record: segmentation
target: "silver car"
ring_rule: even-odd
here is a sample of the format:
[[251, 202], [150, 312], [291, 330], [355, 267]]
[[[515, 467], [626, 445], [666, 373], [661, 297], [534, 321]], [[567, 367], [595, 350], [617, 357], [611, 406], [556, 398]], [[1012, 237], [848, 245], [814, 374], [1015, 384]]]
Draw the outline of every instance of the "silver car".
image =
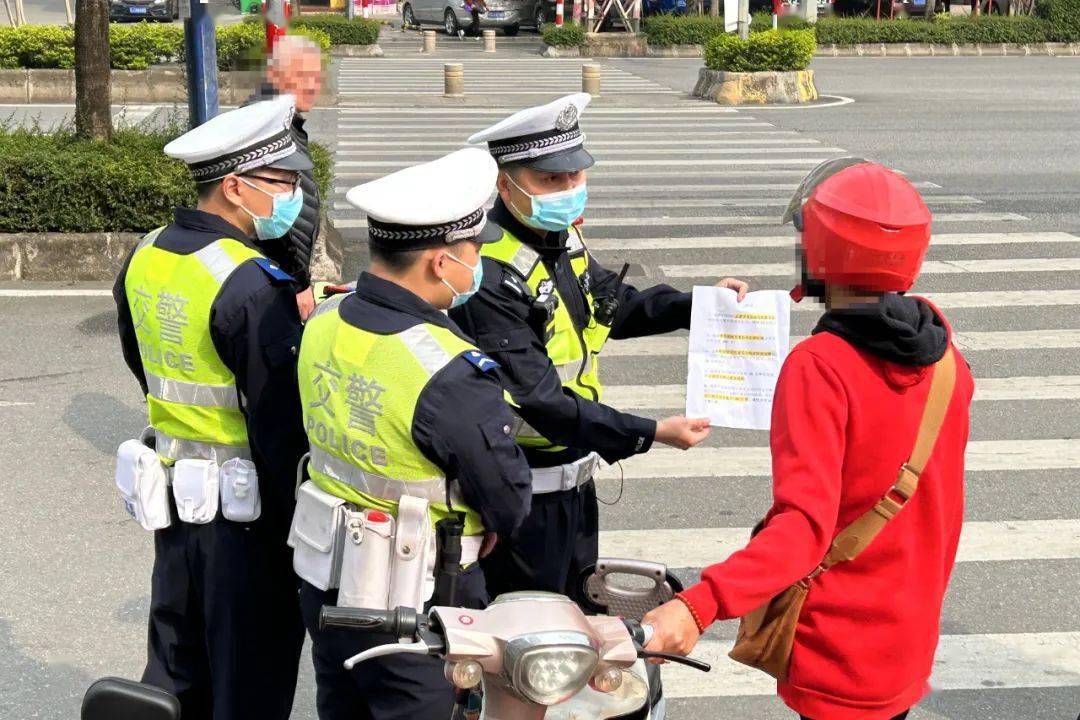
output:
[[[522, 26], [530, 26], [539, 30], [541, 25], [549, 19], [544, 6], [554, 4], [543, 0], [487, 0], [487, 10], [480, 15], [480, 28], [501, 29], [508, 36], [516, 35]], [[459, 30], [468, 29], [473, 21], [463, 0], [404, 0], [402, 7], [403, 22], [409, 26], [432, 24], [442, 25], [448, 35], [457, 35]]]

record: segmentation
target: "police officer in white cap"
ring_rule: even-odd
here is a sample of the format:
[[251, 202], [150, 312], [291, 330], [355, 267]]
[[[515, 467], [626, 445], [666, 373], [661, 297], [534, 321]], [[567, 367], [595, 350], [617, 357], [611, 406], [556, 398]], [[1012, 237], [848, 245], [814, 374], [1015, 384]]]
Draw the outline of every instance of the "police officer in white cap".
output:
[[[609, 463], [649, 450], [655, 440], [684, 450], [701, 442], [709, 432], [708, 420], [675, 416], [657, 421], [617, 411], [603, 403], [597, 359], [607, 339], [651, 335], [689, 327], [691, 295], [662, 284], [640, 291], [622, 281], [624, 276], [602, 267], [589, 253], [578, 225], [587, 203], [586, 171], [595, 161], [585, 147], [579, 120], [591, 97], [579, 92], [520, 112], [469, 138], [470, 143], [485, 143], [500, 167], [497, 198], [488, 218], [504, 229], [503, 239], [484, 248], [484, 281], [476, 297], [451, 315], [501, 367], [496, 371], [517, 407], [515, 434], [533, 469], [532, 511], [512, 543], [503, 542], [483, 564], [492, 595], [514, 590], [539, 589], [580, 597], [579, 575], [596, 561], [598, 549], [598, 507], [592, 478], [600, 457]], [[726, 279], [725, 284], [745, 293], [745, 282]]]
[[[488, 598], [478, 559], [514, 533], [528, 510], [531, 485], [529, 466], [511, 435], [513, 418], [495, 374], [497, 367], [445, 314], [445, 309], [466, 303], [481, 283], [480, 247], [502, 237], [502, 230], [487, 220], [484, 207], [493, 190], [498, 169], [488, 153], [472, 147], [353, 188], [346, 200], [367, 214], [371, 266], [359, 278], [354, 292], [322, 302], [305, 327], [298, 369], [305, 422], [310, 441], [309, 482], [301, 486], [294, 528], [304, 621], [312, 637], [320, 720], [446, 720], [452, 711], [454, 694], [444, 675], [442, 660], [400, 653], [343, 670], [344, 659], [392, 639], [318, 627], [322, 605], [393, 607], [414, 578], [401, 560], [415, 547], [430, 547], [422, 538], [429, 527], [435, 526], [440, 561], [431, 579], [423, 562], [412, 563], [433, 585], [413, 596], [418, 610], [426, 603], [481, 608]], [[340, 572], [326, 574], [318, 563], [305, 568], [303, 540], [325, 525], [314, 508], [342, 506], [364, 517], [361, 542], [345, 541]], [[393, 532], [394, 567], [364, 559], [389, 532]]]
[[173, 490], [155, 494], [148, 465], [126, 481], [136, 489], [139, 522], [156, 533], [149, 622], [149, 657], [143, 679], [178, 696], [184, 718], [286, 720], [290, 715], [303, 633], [295, 580], [286, 543], [298, 461], [306, 450], [296, 378], [296, 358], [302, 330], [291, 277], [260, 253], [260, 240], [280, 237], [291, 225], [302, 205], [297, 173], [312, 167], [307, 157], [298, 152], [288, 129], [294, 108], [291, 95], [221, 114], [166, 145], [165, 153], [186, 162], [197, 185], [198, 206], [175, 208], [173, 223], [146, 234], [126, 262], [114, 286], [123, 356], [146, 396], [150, 426], [142, 441], [154, 449]]

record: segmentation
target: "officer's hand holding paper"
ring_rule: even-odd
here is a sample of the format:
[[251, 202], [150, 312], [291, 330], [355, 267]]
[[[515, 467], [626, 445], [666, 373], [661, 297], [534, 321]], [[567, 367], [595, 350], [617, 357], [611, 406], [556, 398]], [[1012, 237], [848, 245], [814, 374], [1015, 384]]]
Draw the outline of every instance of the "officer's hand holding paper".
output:
[[779, 291], [760, 291], [749, 293], [741, 303], [735, 291], [726, 287], [694, 287], [689, 341], [686, 415], [708, 417], [713, 425], [746, 429], [769, 429], [774, 387], [789, 347], [790, 323], [790, 295]]

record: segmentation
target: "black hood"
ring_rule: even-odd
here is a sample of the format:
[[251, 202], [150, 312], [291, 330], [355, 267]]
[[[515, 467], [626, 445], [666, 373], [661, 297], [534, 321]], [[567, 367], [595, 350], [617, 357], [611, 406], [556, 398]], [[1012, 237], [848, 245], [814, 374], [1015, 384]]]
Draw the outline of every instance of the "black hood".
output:
[[855, 346], [887, 361], [906, 366], [929, 366], [941, 359], [948, 347], [949, 335], [945, 322], [930, 305], [918, 299], [888, 292], [876, 304], [840, 310], [829, 310], [820, 320], [813, 333], [831, 332]]

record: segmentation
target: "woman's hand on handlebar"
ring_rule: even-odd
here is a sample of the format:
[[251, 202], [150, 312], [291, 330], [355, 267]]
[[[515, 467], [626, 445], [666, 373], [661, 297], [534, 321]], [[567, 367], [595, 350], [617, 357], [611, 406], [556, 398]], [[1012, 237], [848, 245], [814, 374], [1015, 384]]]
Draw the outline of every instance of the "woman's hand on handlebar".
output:
[[[642, 624], [652, 626], [653, 632], [652, 637], [646, 645], [644, 650], [652, 652], [664, 652], [684, 656], [690, 655], [700, 638], [701, 633], [693, 616], [682, 600], [674, 599], [647, 613], [642, 620]], [[652, 662], [663, 662], [661, 659]]]

